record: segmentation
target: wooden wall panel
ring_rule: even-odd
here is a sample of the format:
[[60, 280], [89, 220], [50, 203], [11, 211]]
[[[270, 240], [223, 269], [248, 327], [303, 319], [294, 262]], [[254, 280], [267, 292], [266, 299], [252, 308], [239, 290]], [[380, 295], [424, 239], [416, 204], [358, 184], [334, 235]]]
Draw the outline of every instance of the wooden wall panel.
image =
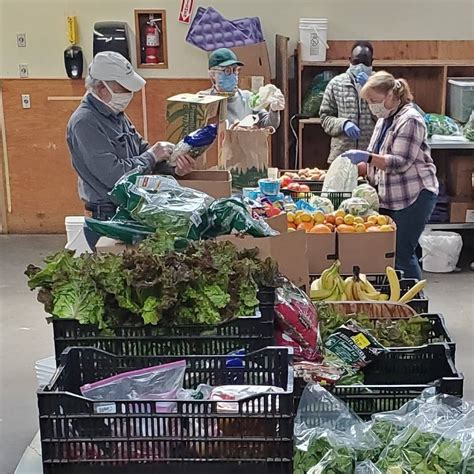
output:
[[[417, 41], [371, 41], [374, 47], [374, 57], [379, 60], [408, 59], [428, 59], [453, 60], [458, 59], [463, 60], [474, 59], [474, 41], [470, 40], [448, 41], [421, 40]], [[350, 55], [350, 50], [355, 41], [344, 41], [334, 40], [328, 42], [330, 47], [327, 54], [327, 59], [348, 59]]]
[[[77, 193], [77, 177], [72, 167], [65, 137], [67, 123], [71, 114], [79, 104], [79, 100], [48, 100], [48, 97], [63, 98], [80, 97], [84, 94], [83, 82], [58, 79], [35, 79], [21, 80], [2, 80], [2, 86], [5, 120], [5, 126], [10, 174], [12, 212], [7, 215], [8, 233], [64, 233], [64, 217], [68, 215], [82, 215], [83, 207]], [[146, 89], [146, 105], [148, 138], [151, 143], [165, 138], [165, 118], [166, 98], [185, 91], [196, 92], [210, 87], [207, 79], [148, 79]], [[145, 135], [141, 94], [137, 94], [126, 112], [139, 132]], [[21, 105], [21, 94], [27, 94], [31, 97], [32, 109], [23, 109]]]

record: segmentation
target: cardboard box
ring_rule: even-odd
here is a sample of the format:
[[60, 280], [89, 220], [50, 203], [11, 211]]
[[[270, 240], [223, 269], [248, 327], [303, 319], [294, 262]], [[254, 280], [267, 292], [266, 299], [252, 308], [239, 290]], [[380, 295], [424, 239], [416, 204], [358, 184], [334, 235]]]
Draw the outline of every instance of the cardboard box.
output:
[[[264, 83], [270, 82], [272, 76], [269, 56], [266, 42], [262, 42], [255, 44], [231, 48], [235, 53], [240, 61], [244, 63], [240, 76], [246, 77], [257, 76], [262, 76], [264, 79]], [[241, 83], [241, 88], [243, 88]]]
[[461, 223], [474, 222], [474, 201], [452, 201], [450, 204], [450, 223]]
[[218, 165], [220, 154], [222, 150], [225, 138], [227, 111], [227, 99], [223, 97], [199, 94], [183, 93], [167, 99], [166, 114], [167, 125], [166, 140], [176, 144], [186, 135], [202, 127], [211, 123], [218, 123], [218, 136], [215, 144], [212, 145], [204, 156], [198, 160], [197, 168], [205, 169]]
[[474, 161], [471, 156], [455, 156], [449, 158], [447, 172], [447, 183], [448, 193], [460, 201], [469, 201], [474, 197], [472, 194], [472, 176], [474, 172]]
[[274, 217], [264, 219], [269, 225], [271, 228], [281, 233], [286, 233], [288, 229], [287, 214], [283, 212], [279, 215]]
[[356, 233], [336, 233], [337, 237], [337, 248], [338, 258], [341, 262], [340, 272], [343, 274], [351, 274], [354, 266], [359, 266], [362, 273], [385, 273], [387, 266], [394, 266], [395, 262], [396, 240], [396, 231], [392, 232]]
[[337, 256], [336, 251], [336, 233], [324, 234], [316, 234], [306, 233], [307, 241], [307, 255], [309, 271], [310, 275], [319, 275], [326, 269], [331, 266]]
[[178, 180], [181, 185], [187, 187], [203, 192], [217, 199], [229, 197], [232, 195], [232, 182], [230, 172], [223, 170], [208, 170], [204, 171], [195, 171]]
[[104, 237], [100, 237], [99, 241], [97, 242], [96, 247], [97, 253], [108, 253], [119, 254], [127, 248], [132, 246], [127, 245], [120, 241], [110, 238]]
[[304, 287], [309, 291], [308, 267], [306, 243], [306, 234], [302, 231], [281, 234], [277, 236], [271, 237], [257, 238], [249, 236], [237, 236], [231, 235], [218, 237], [218, 240], [229, 241], [241, 249], [252, 248], [259, 248], [259, 257], [263, 259], [270, 257], [277, 261], [281, 272], [298, 287]]

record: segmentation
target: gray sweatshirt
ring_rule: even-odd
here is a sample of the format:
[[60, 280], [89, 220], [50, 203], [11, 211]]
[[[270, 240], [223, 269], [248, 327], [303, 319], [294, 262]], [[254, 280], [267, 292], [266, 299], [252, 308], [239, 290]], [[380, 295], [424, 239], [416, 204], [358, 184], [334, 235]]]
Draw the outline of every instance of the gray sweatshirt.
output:
[[154, 172], [164, 174], [173, 174], [174, 169], [164, 162], [155, 166], [155, 160], [153, 154], [148, 151], [149, 145], [141, 136], [124, 113], [115, 113], [106, 105], [89, 93], [72, 115], [67, 126], [67, 141], [71, 156], [73, 166], [79, 176], [78, 185], [80, 197], [84, 202], [97, 205], [101, 204], [112, 203], [112, 198], [108, 194], [118, 180], [126, 173], [138, 167], [142, 167], [145, 173]]
[[[258, 126], [263, 128], [268, 127], [278, 128], [280, 124], [280, 112], [276, 112], [263, 110], [259, 112], [254, 112], [250, 106], [250, 100], [252, 96], [252, 92], [250, 91], [238, 89], [235, 95], [227, 99], [227, 120], [231, 126], [235, 121], [239, 121], [251, 114], [258, 114], [259, 117]], [[217, 93], [212, 89], [200, 92], [200, 94], [213, 95]]]

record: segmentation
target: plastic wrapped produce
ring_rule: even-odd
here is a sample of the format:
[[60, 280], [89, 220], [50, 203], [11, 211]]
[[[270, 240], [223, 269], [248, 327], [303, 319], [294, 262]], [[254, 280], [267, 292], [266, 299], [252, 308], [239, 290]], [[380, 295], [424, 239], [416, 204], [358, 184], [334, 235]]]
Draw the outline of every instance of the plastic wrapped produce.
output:
[[322, 189], [324, 198], [324, 192], [352, 192], [357, 187], [358, 175], [358, 167], [352, 163], [348, 157], [338, 156], [330, 165], [325, 178]]
[[336, 75], [333, 71], [324, 71], [323, 72], [315, 76], [314, 77], [310, 88], [307, 92], [303, 100], [302, 109], [302, 114], [312, 117], [319, 117], [319, 112], [320, 108], [323, 98], [325, 90], [328, 84]]
[[315, 195], [313, 195], [309, 200], [309, 202], [313, 207], [315, 210], [320, 211], [326, 214], [330, 214], [330, 213], [334, 212], [334, 206], [332, 202], [328, 198]]
[[361, 198], [367, 201], [369, 205], [371, 210], [378, 212], [379, 208], [379, 199], [378, 194], [375, 188], [365, 183], [358, 186], [353, 190], [352, 195], [353, 198]]
[[470, 141], [474, 141], [474, 110], [471, 114], [469, 119], [465, 126], [464, 125], [463, 133], [466, 139]]
[[428, 136], [430, 137], [433, 135], [441, 135], [448, 136], [461, 135], [461, 129], [459, 125], [451, 118], [447, 116], [438, 114], [426, 114], [424, 117], [427, 126], [428, 132]]
[[195, 159], [204, 154], [209, 147], [213, 144], [217, 136], [217, 125], [211, 124], [195, 131], [184, 137], [175, 147], [169, 161], [172, 166], [175, 166], [177, 157], [181, 155], [188, 155]]
[[214, 199], [201, 192], [180, 186], [174, 178], [167, 176], [141, 175], [139, 170], [134, 170], [122, 177], [116, 184], [111, 193], [120, 206], [130, 213], [131, 217], [136, 221], [154, 230], [165, 231], [171, 235], [178, 237], [186, 237], [194, 240], [199, 239], [208, 228], [208, 220], [207, 211]]
[[345, 200], [340, 204], [339, 209], [343, 210], [348, 214], [355, 216], [359, 216], [364, 217], [369, 215], [371, 210], [372, 210], [368, 201], [365, 199], [357, 197], [353, 197]]

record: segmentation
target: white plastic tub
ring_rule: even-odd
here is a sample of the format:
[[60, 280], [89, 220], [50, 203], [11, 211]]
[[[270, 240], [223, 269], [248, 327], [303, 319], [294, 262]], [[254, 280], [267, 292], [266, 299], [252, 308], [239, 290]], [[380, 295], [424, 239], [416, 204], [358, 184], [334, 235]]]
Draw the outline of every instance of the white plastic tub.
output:
[[474, 109], [474, 77], [467, 77], [465, 78], [452, 78], [448, 80], [448, 108], [449, 115], [454, 119], [463, 123], [468, 122], [470, 115]]
[[326, 51], [328, 48], [327, 40], [328, 22], [327, 18], [300, 18], [299, 25], [302, 61], [321, 62], [326, 60]]
[[67, 243], [65, 247], [66, 249], [75, 251], [77, 255], [88, 252], [91, 253], [91, 250], [86, 240], [84, 232], [84, 228], [85, 220], [84, 216], [67, 216], [65, 219], [65, 225], [67, 237]]

